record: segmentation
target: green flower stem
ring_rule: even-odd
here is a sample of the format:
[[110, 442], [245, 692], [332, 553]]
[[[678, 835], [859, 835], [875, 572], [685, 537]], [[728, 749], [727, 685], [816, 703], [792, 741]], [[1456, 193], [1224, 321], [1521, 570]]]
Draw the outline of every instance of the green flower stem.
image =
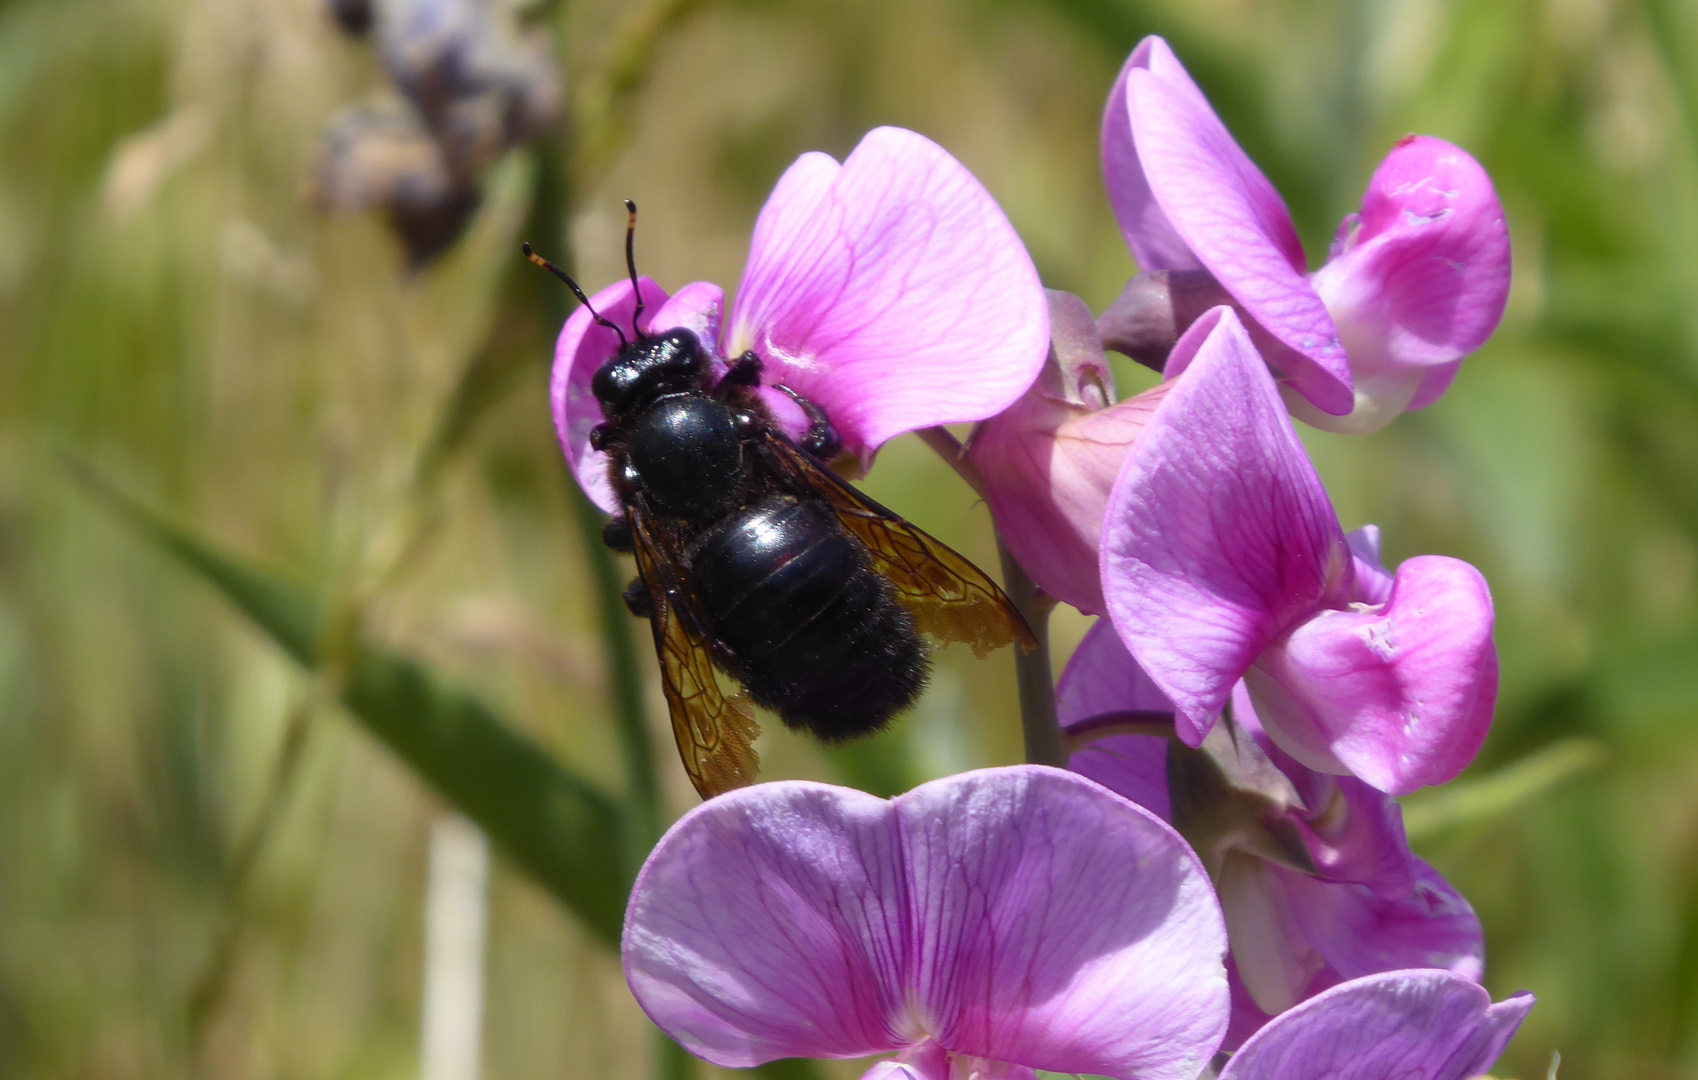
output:
[[[1050, 654], [1048, 621], [1056, 601], [1043, 595], [998, 537], [998, 548], [1006, 593], [1025, 620], [1039, 643], [1030, 653], [1015, 648], [1016, 676], [1026, 758], [1028, 762], [1065, 768], [1068, 754], [1057, 719]], [[959, 440], [943, 426], [917, 430], [919, 438], [940, 455], [982, 499], [986, 493], [984, 481]]]
[[642, 667], [632, 633], [636, 622], [623, 603], [623, 576], [610, 550], [601, 542], [601, 530], [606, 516], [579, 491], [572, 491], [573, 514], [577, 522], [602, 631], [606, 664], [612, 688], [614, 715], [628, 783], [628, 815], [631, 826], [629, 840], [638, 848], [632, 854], [638, 864], [660, 836], [659, 791], [644, 699]]
[[999, 538], [998, 547], [1003, 573], [1005, 590], [1037, 639], [1037, 647], [1028, 653], [1015, 648], [1016, 677], [1026, 758], [1029, 763], [1066, 767], [1067, 752], [1057, 718], [1050, 653], [1049, 617], [1055, 606], [1055, 600], [1042, 594]]

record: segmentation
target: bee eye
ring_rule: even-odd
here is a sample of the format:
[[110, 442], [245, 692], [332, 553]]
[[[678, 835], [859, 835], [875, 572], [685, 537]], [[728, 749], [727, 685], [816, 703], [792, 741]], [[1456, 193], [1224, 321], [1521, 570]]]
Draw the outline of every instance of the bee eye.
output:
[[591, 388], [594, 395], [610, 415], [616, 415], [627, 411], [643, 380], [644, 372], [639, 366], [619, 360], [615, 360], [598, 369], [592, 378]]

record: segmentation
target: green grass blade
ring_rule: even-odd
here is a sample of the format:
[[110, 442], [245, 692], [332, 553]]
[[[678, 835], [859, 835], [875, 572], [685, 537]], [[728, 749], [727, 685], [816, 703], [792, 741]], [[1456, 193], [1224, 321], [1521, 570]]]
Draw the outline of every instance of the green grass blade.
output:
[[1603, 762], [1605, 748], [1596, 740], [1582, 737], [1559, 740], [1487, 775], [1467, 778], [1406, 798], [1402, 803], [1405, 831], [1412, 843], [1424, 840], [1456, 826], [1494, 819], [1505, 815], [1574, 776]]
[[[566, 769], [471, 694], [443, 682], [417, 661], [367, 642], [352, 643], [341, 698], [352, 715], [411, 766], [436, 792], [479, 825], [508, 857], [552, 893], [606, 944], [617, 948], [627, 892], [635, 870], [626, 857], [624, 816], [614, 799]], [[297, 579], [228, 552], [114, 488], [84, 466], [72, 466], [89, 489], [136, 531], [213, 585], [297, 661], [310, 666], [315, 662], [322, 615], [311, 588]]]

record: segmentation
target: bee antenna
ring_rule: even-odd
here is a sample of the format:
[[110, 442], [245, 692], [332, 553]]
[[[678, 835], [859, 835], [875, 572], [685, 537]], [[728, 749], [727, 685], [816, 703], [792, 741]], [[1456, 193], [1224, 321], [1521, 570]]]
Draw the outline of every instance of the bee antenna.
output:
[[640, 341], [646, 336], [640, 328], [639, 321], [645, 309], [634, 261], [634, 234], [638, 213], [636, 203], [627, 198], [624, 202], [628, 212], [628, 219], [625, 249], [628, 272], [637, 303], [633, 315], [633, 327]]
[[[557, 266], [548, 260], [536, 254], [528, 241], [522, 243], [522, 252], [528, 260], [551, 273], [565, 283], [574, 295], [589, 312], [597, 324], [612, 330], [619, 336], [622, 349], [629, 346], [629, 341], [621, 328], [596, 312], [583, 290], [573, 279]], [[638, 313], [640, 313], [641, 306], [639, 297]]]

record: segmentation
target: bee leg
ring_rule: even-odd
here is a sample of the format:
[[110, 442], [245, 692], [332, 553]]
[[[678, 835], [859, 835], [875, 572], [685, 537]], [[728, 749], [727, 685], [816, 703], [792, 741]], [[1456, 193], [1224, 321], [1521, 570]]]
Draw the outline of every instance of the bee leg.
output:
[[617, 552], [628, 554], [635, 552], [634, 538], [627, 518], [621, 516], [610, 519], [603, 527], [601, 537], [605, 546]]
[[714, 390], [714, 398], [723, 401], [739, 390], [760, 387], [763, 368], [761, 360], [753, 351], [747, 351], [731, 363], [726, 372]]
[[634, 616], [645, 619], [653, 619], [654, 612], [649, 593], [639, 577], [631, 581], [622, 594], [625, 605]]
[[800, 444], [801, 448], [822, 462], [829, 462], [842, 451], [842, 442], [829, 418], [817, 404], [781, 383], [777, 388], [790, 397], [802, 410], [810, 422], [810, 427]]

